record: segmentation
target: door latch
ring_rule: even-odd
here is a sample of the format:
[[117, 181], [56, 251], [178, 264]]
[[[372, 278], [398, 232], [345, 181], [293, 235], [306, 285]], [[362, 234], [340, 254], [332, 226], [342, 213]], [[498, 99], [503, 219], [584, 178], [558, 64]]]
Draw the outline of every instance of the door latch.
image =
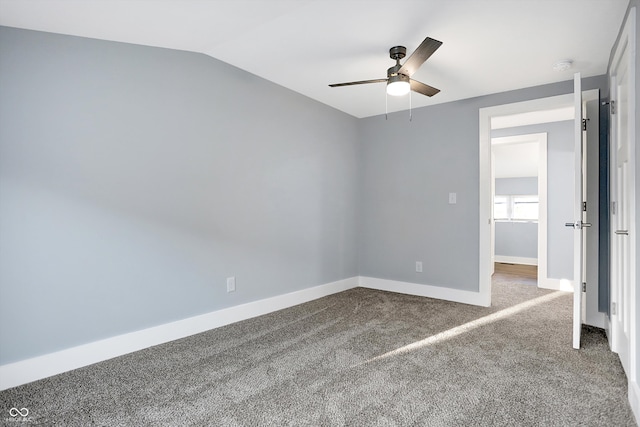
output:
[[578, 221], [574, 223], [565, 223], [566, 228], [567, 227], [570, 227], [576, 229], [588, 228], [592, 226], [592, 224], [590, 223], [579, 221]]

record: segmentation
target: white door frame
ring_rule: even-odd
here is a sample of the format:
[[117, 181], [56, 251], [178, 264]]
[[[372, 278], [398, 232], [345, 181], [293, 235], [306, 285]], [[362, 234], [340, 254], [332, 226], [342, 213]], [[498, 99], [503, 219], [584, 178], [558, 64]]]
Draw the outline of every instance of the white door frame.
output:
[[[568, 94], [508, 104], [499, 105], [479, 109], [479, 300], [480, 304], [488, 306], [491, 304], [491, 176], [491, 121], [493, 117], [498, 117], [536, 112], [573, 106], [574, 97], [572, 92]], [[599, 99], [599, 90], [591, 90], [582, 93], [585, 100]]]
[[584, 277], [583, 270], [585, 251], [586, 246], [584, 236], [583, 223], [584, 215], [583, 208], [585, 180], [584, 171], [586, 152], [583, 143], [583, 108], [582, 81], [580, 73], [575, 73], [574, 78], [574, 110], [575, 114], [574, 123], [574, 212], [573, 220], [574, 236], [573, 242], [574, 256], [573, 283], [574, 287], [573, 310], [573, 349], [580, 349], [581, 331], [584, 317], [583, 312], [583, 296], [582, 285]]

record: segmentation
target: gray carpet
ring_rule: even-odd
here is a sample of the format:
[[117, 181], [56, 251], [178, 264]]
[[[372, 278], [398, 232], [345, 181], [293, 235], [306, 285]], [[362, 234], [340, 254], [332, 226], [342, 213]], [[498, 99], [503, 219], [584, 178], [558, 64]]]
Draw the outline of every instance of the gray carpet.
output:
[[13, 407], [29, 409], [30, 425], [178, 426], [191, 425], [252, 426], [529, 426], [635, 426], [626, 393], [626, 380], [616, 356], [609, 352], [603, 331], [585, 326], [582, 350], [571, 349], [571, 295], [503, 281], [494, 284], [493, 308], [483, 308], [404, 295], [358, 288], [264, 316], [155, 347], [19, 387], [0, 392], [1, 420], [8, 425], [17, 425], [7, 412]]

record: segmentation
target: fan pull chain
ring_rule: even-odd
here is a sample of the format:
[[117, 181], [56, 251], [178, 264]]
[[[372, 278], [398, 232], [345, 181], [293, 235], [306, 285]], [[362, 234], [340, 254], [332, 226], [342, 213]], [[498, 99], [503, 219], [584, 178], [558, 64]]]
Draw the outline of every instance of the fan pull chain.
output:
[[385, 88], [385, 120], [388, 120], [388, 93], [386, 91], [386, 86]]

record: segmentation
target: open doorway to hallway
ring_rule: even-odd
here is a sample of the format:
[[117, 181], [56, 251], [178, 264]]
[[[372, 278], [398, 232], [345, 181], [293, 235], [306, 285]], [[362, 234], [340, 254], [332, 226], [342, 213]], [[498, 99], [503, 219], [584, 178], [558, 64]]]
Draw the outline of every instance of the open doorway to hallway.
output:
[[[540, 247], [539, 242], [545, 243], [547, 226], [546, 219], [546, 157], [547, 133], [536, 133], [492, 138], [491, 142], [493, 175], [492, 190], [493, 205], [492, 240], [492, 255], [495, 265], [514, 265], [534, 267], [536, 278], [539, 264], [546, 272], [546, 246]], [[528, 272], [531, 268], [523, 270]]]

